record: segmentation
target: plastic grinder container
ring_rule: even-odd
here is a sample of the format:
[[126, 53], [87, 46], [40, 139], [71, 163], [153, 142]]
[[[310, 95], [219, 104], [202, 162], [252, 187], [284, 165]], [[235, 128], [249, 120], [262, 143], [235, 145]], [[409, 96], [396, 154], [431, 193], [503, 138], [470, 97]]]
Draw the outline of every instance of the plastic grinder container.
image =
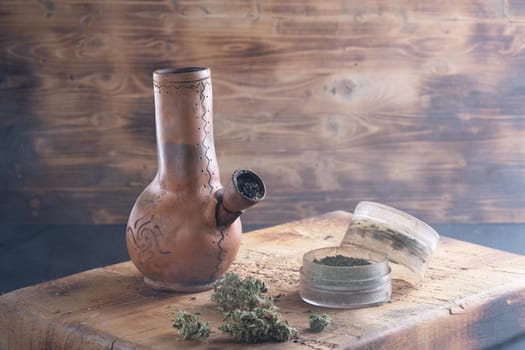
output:
[[355, 208], [351, 223], [342, 241], [341, 246], [349, 245], [356, 246], [384, 255], [390, 260], [392, 268], [392, 278], [405, 280], [413, 285], [419, 284], [424, 276], [429, 260], [436, 248], [439, 240], [439, 234], [427, 224], [404, 212], [382, 204], [371, 202], [360, 202]]
[[[303, 265], [300, 271], [299, 295], [306, 302], [318, 306], [336, 308], [355, 308], [380, 304], [389, 301], [391, 296], [391, 286], [390, 269], [387, 258], [383, 255], [359, 248], [346, 246], [323, 248], [310, 251], [303, 256]], [[313, 261], [329, 256], [337, 255], [368, 260], [370, 264], [358, 266], [328, 266]]]

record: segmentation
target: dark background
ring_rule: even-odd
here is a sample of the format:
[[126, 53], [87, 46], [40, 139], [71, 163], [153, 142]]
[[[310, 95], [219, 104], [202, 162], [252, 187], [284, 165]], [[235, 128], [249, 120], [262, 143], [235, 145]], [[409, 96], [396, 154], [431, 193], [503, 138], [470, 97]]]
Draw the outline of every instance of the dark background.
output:
[[223, 181], [238, 167], [252, 168], [262, 175], [270, 190], [266, 201], [243, 215], [246, 231], [339, 209], [351, 211], [360, 200], [374, 200], [403, 209], [432, 224], [441, 234], [525, 254], [525, 78], [525, 2], [516, 0], [398, 1], [376, 0], [346, 0], [114, 1], [23, 1], [2, 1], [0, 8], [0, 293], [94, 267], [127, 259], [124, 240], [124, 228], [132, 203], [157, 170], [151, 71], [160, 67], [209, 66], [213, 76], [216, 148]]

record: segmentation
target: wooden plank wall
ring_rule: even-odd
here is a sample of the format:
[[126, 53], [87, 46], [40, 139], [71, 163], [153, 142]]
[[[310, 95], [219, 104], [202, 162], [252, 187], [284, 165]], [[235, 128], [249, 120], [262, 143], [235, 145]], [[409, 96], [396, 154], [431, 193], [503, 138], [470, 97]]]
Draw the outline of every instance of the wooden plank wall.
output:
[[245, 223], [269, 225], [337, 209], [350, 210], [361, 200], [376, 200], [405, 209], [432, 223], [525, 223], [525, 2], [517, 0], [286, 0], [172, 1], [73, 0], [1, 0], [0, 15], [0, 221], [28, 223], [124, 223], [135, 198], [156, 172], [156, 157], [151, 73], [155, 68], [194, 65], [211, 66], [214, 86], [215, 138], [223, 181], [238, 167], [253, 168], [263, 176], [269, 187], [268, 201], [245, 214]]

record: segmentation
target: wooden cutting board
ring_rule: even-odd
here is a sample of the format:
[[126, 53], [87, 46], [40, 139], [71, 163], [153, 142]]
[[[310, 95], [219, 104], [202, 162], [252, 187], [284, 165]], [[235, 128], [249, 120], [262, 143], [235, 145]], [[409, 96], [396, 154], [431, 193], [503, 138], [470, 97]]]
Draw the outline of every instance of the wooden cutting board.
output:
[[[351, 214], [339, 211], [312, 218], [252, 232], [244, 236], [241, 248], [232, 270], [244, 276], [253, 276], [264, 280], [286, 319], [299, 330], [296, 341], [281, 344], [269, 343], [250, 346], [259, 349], [331, 349], [335, 348], [400, 349], [474, 349], [496, 344], [525, 332], [525, 257], [443, 237], [431, 262], [422, 286], [416, 289], [394, 280], [392, 302], [381, 306], [355, 310], [338, 310], [318, 308], [302, 302], [297, 291], [298, 273], [303, 253], [315, 248], [338, 245], [351, 219]], [[140, 275], [130, 261], [89, 271], [11, 292], [0, 297], [0, 349], [182, 349], [191, 348], [202, 349], [245, 348], [249, 345], [231, 343], [229, 337], [216, 329], [223, 317], [210, 300], [211, 291], [193, 294], [179, 294], [152, 290], [143, 283]], [[202, 318], [210, 321], [215, 331], [207, 343], [181, 340], [171, 324], [178, 309], [201, 313]], [[308, 332], [308, 317], [311, 312], [326, 312], [334, 322], [322, 333]]]

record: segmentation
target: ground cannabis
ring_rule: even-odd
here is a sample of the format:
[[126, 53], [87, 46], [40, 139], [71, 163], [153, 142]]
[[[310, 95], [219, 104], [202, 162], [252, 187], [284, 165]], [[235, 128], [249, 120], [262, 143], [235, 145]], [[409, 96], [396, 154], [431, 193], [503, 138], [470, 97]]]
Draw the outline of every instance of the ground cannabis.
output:
[[314, 259], [313, 262], [319, 264], [331, 266], [361, 266], [370, 265], [370, 261], [366, 260], [366, 259], [350, 257], [339, 254], [332, 256], [327, 256], [321, 259]]
[[267, 292], [267, 289], [262, 281], [258, 279], [253, 279], [249, 277], [245, 279], [241, 280], [239, 276], [232, 272], [227, 272], [222, 280], [218, 282], [214, 285], [214, 292], [211, 297], [212, 301], [216, 302], [220, 310], [225, 311], [231, 311], [236, 309], [245, 310], [249, 310], [257, 306], [263, 305], [268, 303], [273, 304], [273, 302], [268, 298], [261, 294]]
[[256, 307], [250, 310], [244, 310], [236, 309], [225, 314], [225, 319], [223, 323], [219, 328], [222, 331], [229, 334], [234, 337], [235, 341], [247, 343], [258, 343], [268, 341], [282, 342], [291, 340], [296, 334], [296, 330], [289, 325], [288, 321], [281, 319], [281, 315], [276, 311], [275, 307], [266, 307]]
[[315, 332], [320, 332], [326, 328], [331, 322], [331, 318], [326, 314], [313, 314], [309, 316], [309, 321], [310, 329]]
[[246, 172], [240, 174], [237, 178], [237, 188], [242, 194], [248, 198], [253, 199], [260, 199], [264, 197], [265, 191], [263, 183], [258, 179], [251, 175]]
[[197, 339], [202, 341], [206, 341], [209, 336], [211, 332], [209, 322], [202, 323], [197, 317], [187, 312], [183, 311], [179, 311], [176, 316], [176, 319], [172, 326], [177, 329], [178, 329], [179, 333], [183, 338], [185, 340], [190, 340]]

